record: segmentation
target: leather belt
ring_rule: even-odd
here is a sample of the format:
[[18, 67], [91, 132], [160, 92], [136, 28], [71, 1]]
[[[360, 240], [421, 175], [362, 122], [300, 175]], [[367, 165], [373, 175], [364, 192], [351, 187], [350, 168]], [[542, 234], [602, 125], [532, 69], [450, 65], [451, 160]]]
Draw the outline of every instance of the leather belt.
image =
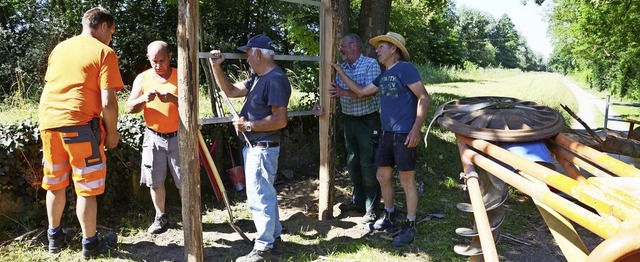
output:
[[168, 133], [164, 133], [158, 132], [154, 130], [147, 127], [148, 131], [149, 130], [158, 136], [167, 139], [172, 138], [176, 136], [178, 132], [179, 131], [176, 131]]
[[259, 141], [255, 142], [251, 142], [252, 147], [268, 148], [271, 147], [279, 147], [279, 142], [263, 141]]

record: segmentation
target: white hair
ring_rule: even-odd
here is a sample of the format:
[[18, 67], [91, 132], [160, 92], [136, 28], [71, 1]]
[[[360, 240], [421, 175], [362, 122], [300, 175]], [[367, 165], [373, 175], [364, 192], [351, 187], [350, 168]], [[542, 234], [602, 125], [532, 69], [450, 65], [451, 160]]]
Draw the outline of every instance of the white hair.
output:
[[262, 48], [252, 48], [250, 49], [256, 50], [260, 50], [263, 55], [269, 57], [273, 57], [275, 54], [274, 50]]

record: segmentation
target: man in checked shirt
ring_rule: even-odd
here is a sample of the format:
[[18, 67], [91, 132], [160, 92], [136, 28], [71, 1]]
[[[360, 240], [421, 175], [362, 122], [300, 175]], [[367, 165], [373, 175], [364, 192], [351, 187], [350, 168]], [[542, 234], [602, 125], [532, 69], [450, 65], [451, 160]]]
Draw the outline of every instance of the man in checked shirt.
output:
[[[331, 97], [340, 97], [342, 111], [345, 115], [344, 132], [345, 143], [347, 151], [347, 167], [349, 175], [354, 187], [350, 203], [343, 203], [338, 207], [343, 211], [355, 210], [364, 214], [362, 222], [367, 223], [375, 221], [378, 208], [381, 196], [379, 183], [376, 177], [377, 168], [374, 163], [375, 151], [381, 126], [379, 111], [380, 107], [377, 94], [368, 97], [358, 98], [349, 89], [340, 77], [336, 74], [336, 83], [332, 83], [330, 90]], [[341, 40], [339, 48], [343, 61], [340, 65], [348, 77], [362, 86], [368, 86], [381, 72], [380, 67], [376, 59], [362, 55], [361, 50], [363, 43], [357, 34], [347, 34]]]

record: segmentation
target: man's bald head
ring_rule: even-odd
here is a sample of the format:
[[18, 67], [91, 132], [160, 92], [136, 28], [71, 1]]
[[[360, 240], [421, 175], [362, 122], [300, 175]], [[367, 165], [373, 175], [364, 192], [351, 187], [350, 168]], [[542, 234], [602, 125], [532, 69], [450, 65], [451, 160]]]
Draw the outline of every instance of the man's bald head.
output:
[[147, 50], [147, 56], [150, 57], [157, 55], [167, 54], [167, 55], [171, 53], [168, 48], [168, 44], [166, 42], [158, 40], [153, 42], [148, 45]]
[[168, 77], [172, 74], [172, 69], [170, 65], [170, 61], [172, 57], [172, 54], [168, 47], [167, 43], [163, 41], [154, 41], [148, 45], [147, 52], [147, 56], [152, 68], [154, 69], [156, 74], [163, 77]]

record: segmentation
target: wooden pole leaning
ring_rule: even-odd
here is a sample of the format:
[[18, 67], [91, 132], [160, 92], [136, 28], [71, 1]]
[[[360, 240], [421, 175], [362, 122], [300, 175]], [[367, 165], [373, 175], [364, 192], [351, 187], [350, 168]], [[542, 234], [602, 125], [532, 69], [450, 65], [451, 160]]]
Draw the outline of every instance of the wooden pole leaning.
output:
[[222, 194], [225, 206], [228, 212], [229, 219], [229, 223], [233, 230], [237, 232], [241, 236], [245, 242], [250, 243], [252, 242], [237, 225], [235, 225], [233, 216], [229, 200], [223, 183], [213, 160], [208, 150], [207, 149], [206, 144], [202, 135], [200, 131], [198, 131], [198, 143], [202, 151], [205, 158], [206, 162], [211, 168], [215, 177], [215, 180]]

